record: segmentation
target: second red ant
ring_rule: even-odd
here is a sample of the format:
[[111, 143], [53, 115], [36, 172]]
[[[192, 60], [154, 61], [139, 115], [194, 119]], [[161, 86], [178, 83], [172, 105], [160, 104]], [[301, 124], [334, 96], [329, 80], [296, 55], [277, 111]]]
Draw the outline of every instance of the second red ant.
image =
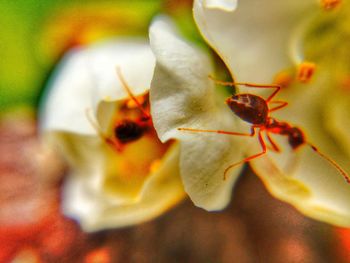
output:
[[[129, 99], [125, 101], [124, 105], [121, 107], [121, 111], [123, 111], [125, 107], [125, 112], [130, 111], [129, 102], [133, 102], [138, 109], [140, 114], [136, 114], [133, 118], [127, 117], [123, 117], [115, 122], [113, 126], [113, 132], [112, 136], [108, 136], [103, 133], [87, 112], [87, 116], [90, 122], [93, 126], [101, 138], [116, 151], [120, 152], [125, 144], [135, 141], [142, 137], [146, 132], [153, 129], [153, 125], [151, 117], [149, 113], [148, 93], [143, 95], [138, 100], [132, 92], [130, 88], [126, 82], [123, 76], [119, 67], [117, 67], [116, 70], [117, 75], [122, 85], [122, 88], [127, 92]], [[138, 101], [141, 100], [142, 102]]]
[[[235, 115], [244, 121], [251, 124], [251, 133], [242, 133], [219, 130], [207, 130], [187, 128], [177, 128], [181, 131], [200, 132], [205, 132], [232, 135], [241, 136], [248, 136], [253, 137], [257, 133], [258, 139], [262, 149], [262, 151], [246, 158], [236, 163], [229, 165], [224, 171], [224, 179], [226, 179], [228, 171], [235, 166], [248, 162], [267, 153], [267, 147], [264, 139], [261, 133], [265, 132], [267, 139], [271, 145], [273, 151], [280, 152], [280, 149], [270, 136], [270, 134], [278, 134], [287, 137], [288, 143], [293, 150], [297, 150], [301, 145], [307, 145], [311, 147], [311, 149], [335, 167], [348, 183], [350, 183], [350, 178], [346, 172], [333, 160], [321, 152], [312, 144], [306, 140], [303, 132], [300, 128], [293, 126], [287, 122], [280, 121], [270, 116], [271, 112], [278, 110], [288, 105], [288, 103], [284, 101], [272, 100], [281, 89], [280, 85], [265, 85], [249, 83], [225, 82], [216, 80], [209, 76], [210, 79], [221, 85], [234, 87], [240, 85], [241, 85], [251, 88], [271, 88], [276, 89], [265, 99], [260, 96], [247, 93], [236, 94], [226, 99], [226, 103]], [[276, 106], [269, 108], [269, 104], [276, 104]]]

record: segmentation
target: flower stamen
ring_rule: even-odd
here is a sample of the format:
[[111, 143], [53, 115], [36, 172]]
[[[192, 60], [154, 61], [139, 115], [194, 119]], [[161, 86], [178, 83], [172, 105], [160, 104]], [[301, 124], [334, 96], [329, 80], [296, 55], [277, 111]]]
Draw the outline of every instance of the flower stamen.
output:
[[127, 100], [126, 105], [128, 109], [132, 109], [137, 108], [140, 106], [138, 105], [143, 105], [145, 102], [145, 96], [137, 96], [139, 97], [134, 97], [137, 99], [138, 103], [137, 105], [133, 99], [131, 99]]
[[284, 70], [282, 71], [277, 73], [274, 78], [273, 83], [274, 84], [281, 86], [282, 88], [286, 88], [291, 85], [294, 79], [294, 74], [288, 70]]
[[297, 79], [298, 81], [303, 83], [307, 83], [310, 81], [314, 74], [316, 66], [316, 64], [312, 62], [305, 61], [300, 64], [299, 65], [297, 71]]
[[347, 77], [344, 77], [341, 79], [339, 84], [341, 91], [348, 92], [346, 93], [350, 92], [350, 76], [345, 76]]
[[332, 10], [341, 4], [341, 0], [321, 0], [321, 4], [324, 10]]

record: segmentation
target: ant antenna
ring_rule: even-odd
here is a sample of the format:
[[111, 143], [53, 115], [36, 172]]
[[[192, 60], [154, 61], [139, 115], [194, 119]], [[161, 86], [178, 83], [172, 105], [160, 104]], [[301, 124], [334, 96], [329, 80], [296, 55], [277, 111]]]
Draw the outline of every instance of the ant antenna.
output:
[[142, 106], [134, 95], [131, 91], [130, 87], [129, 87], [124, 78], [122, 74], [121, 69], [118, 65], [116, 68], [116, 72], [119, 79], [123, 87], [128, 94], [129, 96], [135, 103], [139, 109], [145, 117], [146, 119], [150, 119], [151, 118], [150, 114], [145, 111]]
[[338, 164], [332, 159], [321, 152], [313, 145], [311, 143], [307, 143], [311, 148], [314, 151], [326, 160], [335, 167], [344, 178], [346, 182], [350, 184], [350, 178], [348, 174], [341, 168], [339, 164]]
[[208, 74], [208, 78], [215, 82], [215, 83], [220, 85], [233, 87], [240, 86], [245, 86], [251, 88], [271, 88], [275, 89], [269, 96], [266, 100], [267, 103], [270, 102], [273, 97], [280, 91], [281, 87], [280, 85], [276, 84], [260, 84], [244, 82], [227, 82], [215, 79], [213, 76], [209, 75]]

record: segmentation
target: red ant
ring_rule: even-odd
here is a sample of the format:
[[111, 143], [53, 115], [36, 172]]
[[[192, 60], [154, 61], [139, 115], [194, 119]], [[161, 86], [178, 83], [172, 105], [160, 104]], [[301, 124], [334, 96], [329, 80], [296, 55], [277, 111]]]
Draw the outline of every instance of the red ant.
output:
[[[96, 130], [101, 138], [109, 145], [113, 147], [117, 152], [120, 152], [125, 144], [135, 141], [142, 137], [149, 128], [153, 126], [151, 117], [149, 113], [148, 102], [148, 94], [143, 95], [143, 99], [144, 103], [141, 104], [132, 92], [122, 75], [121, 70], [118, 66], [116, 70], [119, 79], [124, 89], [128, 94], [131, 100], [135, 103], [136, 107], [140, 110], [142, 116], [138, 116], [136, 119], [124, 118], [119, 120], [114, 124], [113, 131], [113, 135], [111, 138], [101, 132], [99, 126], [92, 120], [87, 111], [87, 116], [90, 122]], [[128, 99], [121, 108], [121, 111], [130, 110], [130, 107], [128, 107]]]
[[[272, 101], [273, 97], [280, 91], [281, 86], [277, 85], [266, 85], [247, 83], [225, 82], [216, 80], [210, 76], [208, 77], [220, 85], [236, 87], [234, 86], [241, 85], [252, 88], [273, 88], [275, 89], [267, 99], [261, 97], [256, 95], [245, 93], [232, 95], [232, 96], [226, 99], [226, 103], [235, 114], [244, 121], [251, 124], [251, 133], [248, 134], [244, 133], [232, 132], [220, 130], [206, 130], [186, 128], [178, 128], [178, 130], [196, 132], [209, 132], [223, 134], [243, 136], [249, 136], [254, 137], [257, 128], [258, 139], [263, 151], [248, 157], [227, 167], [224, 172], [224, 181], [226, 178], [227, 172], [232, 168], [236, 166], [250, 161], [260, 156], [264, 155], [267, 151], [267, 147], [261, 132], [266, 131], [266, 137], [271, 145], [273, 151], [280, 152], [280, 149], [270, 136], [270, 133], [287, 136], [289, 145], [294, 150], [305, 144], [309, 145], [313, 151], [314, 151], [334, 166], [345, 179], [347, 183], [350, 183], [350, 178], [346, 172], [333, 160], [319, 151], [315, 146], [305, 140], [305, 136], [300, 128], [292, 126], [286, 122], [279, 121], [269, 116], [271, 112], [278, 110], [288, 105], [288, 103], [284, 101]], [[273, 103], [280, 104], [269, 109], [269, 104]]]

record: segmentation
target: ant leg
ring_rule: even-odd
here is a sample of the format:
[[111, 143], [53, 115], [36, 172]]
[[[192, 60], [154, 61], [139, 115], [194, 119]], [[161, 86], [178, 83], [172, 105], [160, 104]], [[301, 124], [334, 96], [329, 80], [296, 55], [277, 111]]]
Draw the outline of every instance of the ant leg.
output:
[[270, 101], [270, 103], [276, 103], [281, 104], [277, 106], [270, 109], [269, 108], [269, 112], [272, 112], [280, 109], [287, 106], [288, 104], [288, 102], [282, 101]]
[[253, 126], [251, 129], [251, 133], [244, 133], [232, 132], [220, 130], [205, 130], [201, 129], [183, 128], [176, 128], [180, 131], [200, 132], [214, 133], [223, 134], [232, 135], [245, 136], [249, 136], [251, 137], [255, 135], [255, 130]]
[[265, 154], [267, 152], [267, 148], [265, 143], [262, 137], [261, 132], [259, 129], [258, 138], [262, 148], [262, 152], [259, 153], [248, 157], [244, 159], [243, 160], [233, 164], [227, 167], [224, 172], [224, 180], [226, 180], [228, 171], [232, 168], [236, 166], [250, 161], [251, 160], [256, 158], [260, 156]]
[[335, 161], [318, 150], [315, 146], [308, 142], [307, 143], [311, 148], [314, 151], [331, 164], [335, 167], [344, 178], [346, 182], [350, 184], [350, 178], [348, 174], [342, 169], [340, 165], [335, 162]]
[[281, 87], [280, 85], [276, 84], [260, 84], [241, 82], [229, 82], [221, 81], [216, 79], [210, 75], [208, 77], [216, 83], [220, 85], [227, 86], [231, 86], [233, 87], [237, 85], [240, 85], [253, 88], [273, 88], [275, 89], [266, 100], [266, 102], [268, 102], [280, 91]]
[[142, 106], [137, 99], [126, 82], [122, 74], [120, 67], [118, 66], [116, 69], [117, 75], [123, 87], [128, 94], [129, 96], [135, 103], [145, 117], [146, 120], [150, 119], [151, 117], [149, 113], [144, 110]]
[[214, 78], [212, 75], [208, 75], [208, 78], [212, 80], [215, 83], [219, 85], [226, 86], [235, 87], [235, 83], [233, 82], [222, 81]]
[[121, 150], [121, 148], [119, 144], [115, 141], [107, 137], [101, 130], [97, 123], [92, 118], [90, 114], [90, 110], [92, 109], [86, 109], [85, 113], [88, 120], [92, 126], [96, 131], [99, 137], [109, 145], [115, 150], [118, 152], [122, 151]]
[[272, 150], [276, 152], [280, 152], [280, 150], [276, 143], [273, 141], [268, 132], [266, 132], [266, 136], [268, 140], [272, 147]]

